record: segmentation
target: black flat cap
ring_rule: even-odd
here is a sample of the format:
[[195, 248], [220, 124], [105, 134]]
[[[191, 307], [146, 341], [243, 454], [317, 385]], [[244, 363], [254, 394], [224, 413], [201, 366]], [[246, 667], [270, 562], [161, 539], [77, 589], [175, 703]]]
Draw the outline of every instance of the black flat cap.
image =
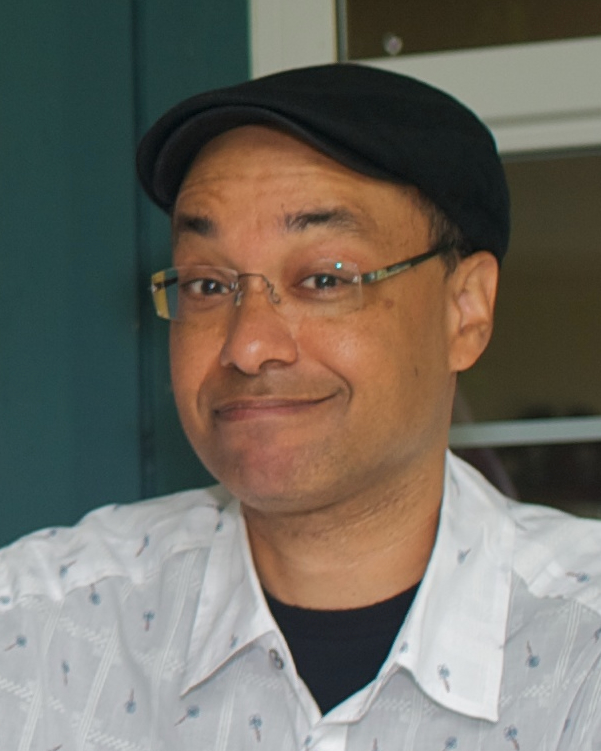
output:
[[181, 184], [192, 161], [204, 144], [226, 130], [246, 124], [264, 124], [278, 127], [294, 135], [348, 167], [372, 177], [416, 186], [461, 229], [473, 250], [489, 249], [500, 262], [507, 249], [509, 234], [509, 200], [506, 180], [492, 135], [475, 114], [448, 94], [415, 79], [374, 68], [352, 64], [332, 64], [287, 71], [189, 98], [168, 111], [145, 135], [138, 148], [137, 167], [142, 185], [152, 200], [165, 211], [171, 211]]

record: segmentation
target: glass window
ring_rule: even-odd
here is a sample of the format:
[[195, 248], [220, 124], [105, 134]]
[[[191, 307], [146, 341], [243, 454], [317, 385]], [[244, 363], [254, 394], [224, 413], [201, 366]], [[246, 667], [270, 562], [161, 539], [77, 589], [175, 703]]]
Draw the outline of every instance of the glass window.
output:
[[[592, 441], [576, 430], [581, 424], [589, 428], [601, 414], [601, 211], [601, 153], [562, 155], [506, 164], [512, 200], [513, 226], [511, 248], [502, 267], [495, 330], [490, 346], [476, 366], [460, 376], [455, 418], [459, 423], [545, 419], [546, 440], [537, 445], [534, 439], [521, 440], [516, 430], [515, 445], [493, 446], [494, 454], [473, 446], [465, 449], [467, 458], [494, 464], [500, 460], [519, 498], [552, 504], [591, 515], [591, 503], [601, 516], [601, 433]], [[561, 443], [566, 428], [575, 433], [568, 443]], [[550, 429], [557, 431], [553, 443], [549, 441]]]
[[601, 415], [601, 210], [601, 154], [506, 163], [512, 203], [512, 235], [511, 246], [501, 271], [496, 323], [492, 342], [476, 367], [461, 376], [461, 391], [467, 396], [474, 420], [505, 420], [532, 417], [563, 417], [579, 415]]
[[373, 58], [387, 55], [410, 54], [584, 37], [601, 34], [601, 3], [597, 0], [575, 0], [568, 4], [561, 0], [499, 0], [495, 3], [478, 0], [456, 0], [452, 3], [444, 0], [339, 0], [339, 15], [346, 20], [346, 51], [349, 59]]

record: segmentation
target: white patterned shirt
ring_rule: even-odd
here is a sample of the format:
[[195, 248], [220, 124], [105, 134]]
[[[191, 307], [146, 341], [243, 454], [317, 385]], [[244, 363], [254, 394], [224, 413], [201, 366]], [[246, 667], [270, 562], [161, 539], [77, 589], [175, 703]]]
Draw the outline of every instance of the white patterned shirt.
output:
[[601, 523], [574, 518], [553, 510], [515, 503], [501, 496], [475, 471], [449, 453], [439, 529], [433, 554], [414, 603], [376, 679], [323, 716], [298, 674], [286, 644], [266, 604], [252, 562], [239, 504], [222, 488], [194, 491], [132, 505], [107, 507], [89, 514], [75, 528], [49, 530], [30, 535], [0, 552], [0, 748], [4, 751], [418, 751], [590, 751], [601, 748]]

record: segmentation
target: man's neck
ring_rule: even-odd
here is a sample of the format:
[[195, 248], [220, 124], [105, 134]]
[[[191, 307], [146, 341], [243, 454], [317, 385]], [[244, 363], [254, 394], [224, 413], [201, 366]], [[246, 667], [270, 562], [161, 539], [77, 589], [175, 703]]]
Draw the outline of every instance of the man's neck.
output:
[[371, 498], [355, 498], [308, 513], [283, 515], [259, 513], [252, 508], [244, 507], [250, 544], [259, 577], [266, 590], [283, 603], [314, 609], [345, 609], [362, 607], [386, 600], [411, 587], [422, 578], [430, 557], [436, 535], [443, 484], [443, 470], [431, 472], [427, 482], [418, 484], [412, 492], [407, 488], [402, 494], [374, 487]]

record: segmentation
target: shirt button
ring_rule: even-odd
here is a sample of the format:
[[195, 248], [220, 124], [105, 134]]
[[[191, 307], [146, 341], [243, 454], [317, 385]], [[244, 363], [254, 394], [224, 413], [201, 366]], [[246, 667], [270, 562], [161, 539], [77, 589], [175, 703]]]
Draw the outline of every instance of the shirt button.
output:
[[277, 650], [273, 648], [269, 650], [269, 655], [273, 663], [278, 670], [283, 669], [284, 665], [284, 661]]

